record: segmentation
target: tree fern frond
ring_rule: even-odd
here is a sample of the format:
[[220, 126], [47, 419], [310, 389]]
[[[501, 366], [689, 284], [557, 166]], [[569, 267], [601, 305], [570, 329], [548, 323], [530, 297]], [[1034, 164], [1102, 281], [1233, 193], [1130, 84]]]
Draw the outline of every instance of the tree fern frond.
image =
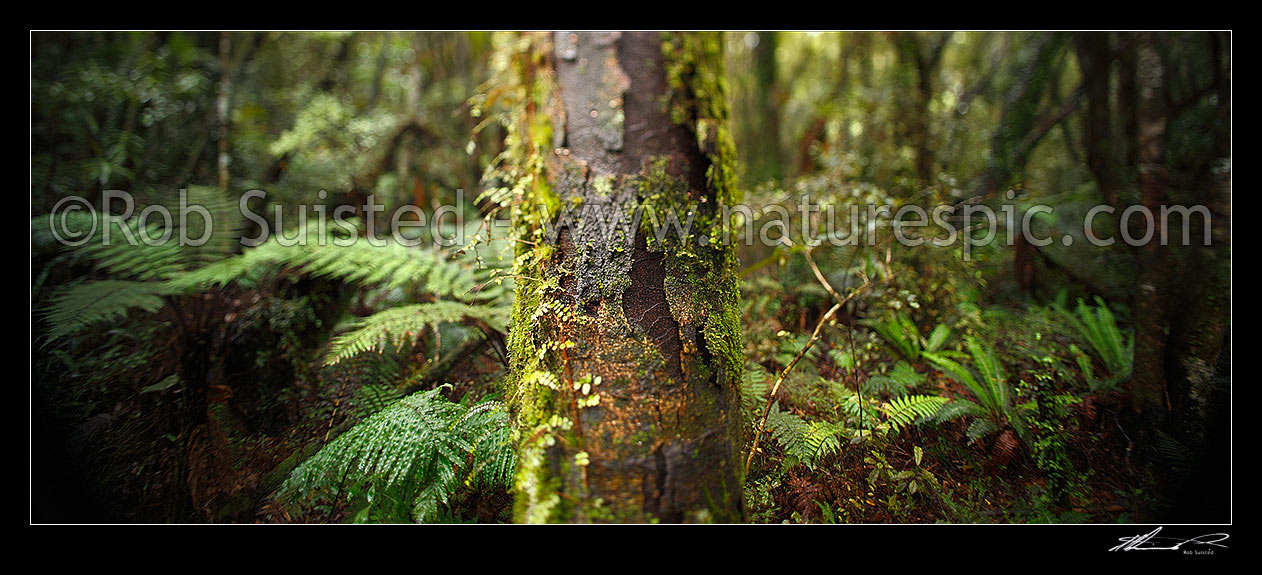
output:
[[[159, 241], [164, 232], [158, 224], [151, 224], [146, 227], [142, 237], [138, 222], [134, 220], [128, 223], [126, 228], [137, 241], [131, 244], [117, 222], [111, 224], [115, 231], [111, 233], [108, 244], [102, 233], [78, 249], [79, 253], [97, 262], [97, 268], [108, 271], [114, 277], [134, 278], [138, 280], [167, 279], [185, 269], [182, 259], [182, 251], [175, 236]], [[154, 238], [153, 242], [143, 241], [143, 237]]]
[[434, 250], [408, 246], [391, 240], [363, 238], [330, 240], [311, 234], [291, 245], [284, 245], [276, 238], [248, 250], [239, 256], [221, 261], [185, 275], [177, 280], [179, 287], [192, 288], [207, 285], [222, 285], [235, 281], [256, 269], [274, 267], [288, 267], [316, 277], [325, 277], [349, 282], [400, 289], [419, 289], [439, 297], [470, 301], [486, 301], [499, 295], [496, 290], [479, 290], [479, 277], [474, 267], [464, 262], [451, 260], [446, 254]]
[[361, 417], [369, 416], [380, 411], [402, 397], [402, 393], [397, 389], [391, 386], [376, 384], [365, 384], [356, 391], [354, 401], [355, 408]]
[[[189, 268], [197, 268], [229, 257], [237, 253], [241, 245], [240, 239], [246, 224], [238, 200], [215, 187], [201, 186], [188, 186], [185, 204], [205, 209], [205, 214], [196, 209], [190, 209], [182, 221], [176, 223], [181, 227], [181, 234], [191, 242], [184, 246], [184, 260]], [[179, 206], [174, 203], [168, 206], [175, 214]]]
[[502, 331], [506, 329], [507, 315], [502, 307], [481, 306], [449, 301], [437, 301], [396, 307], [353, 321], [349, 331], [334, 338], [330, 344], [325, 364], [333, 364], [352, 356], [370, 350], [380, 352], [388, 346], [396, 347], [414, 342], [421, 334], [439, 324], [460, 322], [466, 319], [474, 319], [484, 321], [494, 329]]
[[95, 324], [109, 321], [116, 322], [126, 318], [132, 310], [138, 309], [147, 312], [155, 312], [165, 304], [162, 296], [171, 293], [168, 287], [160, 282], [146, 282], [119, 280], [103, 280], [78, 283], [61, 289], [53, 296], [50, 304], [46, 309], [46, 319], [50, 327], [49, 340], [55, 340]]
[[471, 472], [481, 463], [476, 475], [496, 485], [506, 485], [506, 478], [512, 475], [512, 451], [502, 428], [507, 429], [507, 414], [496, 404], [466, 408], [442, 398], [441, 388], [416, 393], [398, 401], [347, 431], [296, 468], [278, 492], [279, 499], [292, 500], [339, 493], [346, 489], [364, 494], [372, 505], [385, 505], [387, 501], [401, 502], [412, 514], [412, 519], [421, 520], [428, 518], [459, 484], [460, 473]]

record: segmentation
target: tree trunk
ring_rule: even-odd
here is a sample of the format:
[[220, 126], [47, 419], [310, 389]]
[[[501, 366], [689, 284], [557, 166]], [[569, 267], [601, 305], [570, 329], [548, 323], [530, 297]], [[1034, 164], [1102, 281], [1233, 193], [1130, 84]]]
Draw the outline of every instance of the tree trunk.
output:
[[1119, 196], [1119, 175], [1113, 168], [1116, 164], [1110, 147], [1112, 142], [1110, 94], [1111, 58], [1108, 34], [1100, 32], [1081, 32], [1076, 35], [1076, 50], [1086, 96], [1086, 113], [1083, 120], [1083, 136], [1088, 166], [1095, 178], [1104, 202], [1119, 212], [1122, 208]]
[[[1131, 385], [1132, 404], [1135, 410], [1157, 420], [1163, 418], [1168, 407], [1165, 373], [1166, 309], [1169, 270], [1166, 265], [1169, 249], [1160, 244], [1161, 228], [1160, 208], [1167, 203], [1168, 178], [1165, 160], [1166, 136], [1166, 120], [1164, 102], [1164, 69], [1151, 36], [1142, 38], [1138, 53], [1138, 85], [1140, 94], [1139, 147], [1140, 174], [1139, 179], [1142, 205], [1153, 214], [1153, 236], [1137, 249], [1138, 272], [1133, 302], [1136, 337], [1134, 361], [1134, 375]], [[1132, 222], [1143, 222], [1145, 218], [1132, 218]], [[1137, 231], [1133, 237], [1143, 237]]]
[[[530, 100], [524, 107], [525, 132], [517, 139], [527, 168], [536, 170], [514, 211], [514, 228], [518, 234], [517, 293], [509, 339], [512, 376], [507, 394], [519, 443], [515, 519], [525, 522], [737, 522], [745, 519], [740, 462], [739, 380], [744, 358], [738, 319], [737, 261], [733, 247], [712, 240], [722, 207], [732, 203], [731, 144], [725, 129], [721, 37], [716, 34], [558, 33], [553, 36], [527, 36], [533, 46], [521, 72]], [[672, 209], [684, 224], [692, 213], [692, 234], [654, 235], [653, 218], [664, 221]]]
[[217, 139], [217, 182], [221, 192], [227, 193], [230, 180], [229, 172], [230, 152], [228, 133], [230, 122], [230, 97], [232, 89], [231, 76], [231, 46], [229, 32], [220, 32], [218, 49], [220, 61], [220, 79], [218, 93], [216, 99]]
[[928, 37], [926, 44], [922, 45], [920, 38], [913, 32], [901, 32], [896, 35], [896, 45], [900, 59], [915, 72], [915, 85], [913, 102], [908, 119], [907, 136], [915, 154], [915, 166], [917, 178], [922, 185], [932, 184], [934, 179], [934, 156], [930, 145], [929, 120], [929, 106], [933, 98], [934, 90], [934, 78], [937, 74], [946, 45], [950, 37], [950, 32]]
[[751, 143], [754, 147], [749, 174], [756, 181], [781, 178], [783, 174], [780, 132], [780, 109], [783, 104], [783, 97], [777, 81], [778, 69], [776, 54], [778, 40], [776, 31], [763, 31], [758, 33], [759, 41], [754, 50], [757, 109], [759, 114], [754, 118], [757, 132]]

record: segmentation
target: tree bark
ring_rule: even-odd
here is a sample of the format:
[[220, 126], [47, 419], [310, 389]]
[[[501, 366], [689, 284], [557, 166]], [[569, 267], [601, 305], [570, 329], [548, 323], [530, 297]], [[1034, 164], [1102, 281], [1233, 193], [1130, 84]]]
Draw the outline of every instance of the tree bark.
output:
[[[740, 462], [739, 380], [744, 358], [738, 322], [737, 260], [732, 246], [711, 240], [723, 206], [732, 203], [731, 145], [726, 132], [719, 35], [638, 33], [560, 33], [535, 37], [523, 74], [532, 100], [525, 107], [527, 129], [520, 143], [541, 168], [519, 201], [513, 224], [520, 238], [516, 269], [518, 290], [509, 340], [512, 377], [507, 394], [519, 440], [515, 515], [520, 522], [737, 522], [745, 519]], [[655, 235], [651, 221], [674, 209], [683, 223], [693, 214], [692, 234]]]
[[1142, 39], [1138, 52], [1138, 86], [1140, 95], [1138, 156], [1140, 163], [1139, 185], [1142, 205], [1153, 214], [1153, 236], [1137, 249], [1138, 273], [1133, 301], [1136, 335], [1134, 362], [1134, 375], [1131, 385], [1132, 406], [1136, 411], [1158, 420], [1163, 418], [1168, 408], [1165, 372], [1166, 313], [1168, 248], [1160, 244], [1162, 220], [1159, 209], [1168, 202], [1168, 177], [1166, 163], [1166, 118], [1164, 106], [1164, 69], [1154, 44], [1156, 40], [1150, 36]]

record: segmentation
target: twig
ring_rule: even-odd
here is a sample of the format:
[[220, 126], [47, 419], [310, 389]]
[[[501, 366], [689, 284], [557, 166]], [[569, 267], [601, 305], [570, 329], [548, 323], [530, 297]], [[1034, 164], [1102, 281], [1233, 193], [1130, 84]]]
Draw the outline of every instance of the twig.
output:
[[748, 474], [754, 455], [757, 451], [761, 436], [764, 429], [771, 405], [778, 390], [788, 374], [818, 339], [824, 325], [842, 307], [842, 303], [835, 303], [820, 319], [807, 343], [779, 375], [768, 397], [766, 406], [760, 420], [751, 449], [745, 464], [744, 473]]
[[874, 284], [870, 279], [854, 290], [844, 298], [840, 298], [828, 283], [824, 282], [830, 292], [836, 297], [837, 301], [819, 320], [809, 340], [793, 359], [781, 372], [768, 396], [764, 410], [755, 433], [755, 437], [745, 464], [745, 475], [748, 472], [757, 449], [768, 418], [770, 408], [780, 387], [786, 379], [788, 374], [820, 337], [824, 326], [846, 303]]

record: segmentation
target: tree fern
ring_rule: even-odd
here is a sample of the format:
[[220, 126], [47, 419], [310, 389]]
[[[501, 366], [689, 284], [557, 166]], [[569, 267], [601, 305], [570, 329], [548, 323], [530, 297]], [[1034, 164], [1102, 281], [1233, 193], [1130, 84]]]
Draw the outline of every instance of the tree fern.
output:
[[325, 364], [332, 364], [365, 351], [383, 351], [388, 346], [396, 347], [413, 342], [423, 333], [442, 323], [460, 322], [469, 319], [481, 320], [494, 329], [501, 331], [506, 329], [507, 314], [502, 307], [480, 306], [448, 301], [433, 302], [401, 306], [393, 308], [353, 321], [348, 331], [334, 338], [330, 343]]
[[60, 290], [54, 295], [45, 313], [49, 326], [48, 339], [54, 340], [77, 332], [98, 323], [123, 321], [132, 311], [154, 312], [166, 305], [163, 296], [172, 292], [164, 283], [120, 280], [101, 280], [77, 283]]
[[376, 384], [365, 384], [358, 388], [355, 393], [354, 404], [356, 412], [363, 418], [379, 412], [401, 398], [402, 394], [398, 389], [388, 385]]
[[[245, 222], [238, 199], [213, 187], [201, 186], [188, 186], [185, 203], [189, 206], [200, 206], [206, 210], [205, 214], [193, 211], [186, 216], [183, 221], [175, 221], [176, 226], [182, 226], [180, 233], [191, 241], [183, 247], [183, 258], [189, 269], [198, 268], [232, 256], [240, 250], [242, 233], [245, 227]], [[172, 201], [167, 207], [175, 214], [180, 206]], [[209, 222], [204, 219], [202, 215], [209, 215]]]
[[508, 487], [515, 463], [509, 438], [507, 413], [498, 402], [485, 402], [469, 408], [451, 402], [440, 396], [441, 388], [410, 395], [368, 418], [337, 438], [296, 468], [278, 492], [278, 498], [288, 501], [308, 501], [322, 496], [364, 498], [369, 508], [392, 520], [410, 519], [420, 522], [435, 518], [439, 508], [462, 483]]
[[418, 290], [441, 297], [472, 301], [489, 299], [489, 294], [476, 289], [479, 283], [473, 267], [465, 263], [452, 260], [444, 254], [435, 250], [412, 247], [390, 240], [371, 240], [363, 238], [332, 240], [311, 234], [303, 242], [285, 246], [277, 237], [249, 250], [240, 256], [219, 262], [188, 274], [178, 280], [178, 285], [189, 287], [204, 285], [225, 285], [246, 276], [251, 270], [267, 267], [288, 267], [316, 277], [326, 277], [354, 283], [409, 290]]

